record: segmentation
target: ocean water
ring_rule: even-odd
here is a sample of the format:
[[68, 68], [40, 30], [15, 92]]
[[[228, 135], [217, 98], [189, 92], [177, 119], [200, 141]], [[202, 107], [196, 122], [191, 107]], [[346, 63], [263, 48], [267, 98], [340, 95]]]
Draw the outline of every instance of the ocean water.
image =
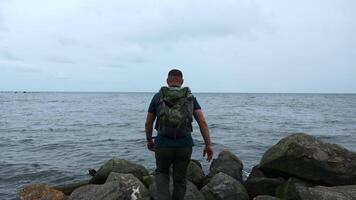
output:
[[[47, 183], [51, 185], [60, 185], [81, 180], [88, 179], [87, 170], [91, 168], [98, 168], [106, 161], [115, 156], [129, 160], [144, 165], [151, 173], [155, 168], [154, 154], [146, 149], [144, 126], [148, 105], [154, 93], [24, 93], [2, 92], [0, 96], [0, 199], [14, 199], [17, 191], [25, 185], [35, 183]], [[243, 162], [245, 175], [249, 172], [254, 165], [258, 164], [263, 153], [282, 138], [292, 133], [303, 132], [311, 134], [325, 141], [339, 144], [356, 152], [356, 95], [352, 94], [234, 94], [196, 93], [195, 95], [203, 109], [210, 129], [216, 157], [221, 150], [229, 150], [236, 154]], [[210, 164], [201, 156], [204, 144], [195, 121], [193, 136], [195, 143], [192, 158], [200, 160], [206, 172]]]

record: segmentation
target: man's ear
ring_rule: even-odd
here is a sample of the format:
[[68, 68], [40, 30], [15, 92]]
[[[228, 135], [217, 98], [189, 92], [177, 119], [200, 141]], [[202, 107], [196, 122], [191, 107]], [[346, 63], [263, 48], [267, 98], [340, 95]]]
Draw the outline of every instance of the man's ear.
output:
[[184, 79], [182, 79], [181, 84], [182, 86], [184, 82]]
[[167, 85], [171, 84], [169, 83], [169, 79], [167, 77], [166, 81]]

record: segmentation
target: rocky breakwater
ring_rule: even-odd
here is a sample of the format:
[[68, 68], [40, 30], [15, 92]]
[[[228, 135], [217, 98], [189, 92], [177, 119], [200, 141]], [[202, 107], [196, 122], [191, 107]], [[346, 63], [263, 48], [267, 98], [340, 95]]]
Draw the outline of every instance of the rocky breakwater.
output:
[[[186, 200], [220, 200], [227, 199], [246, 200], [250, 199], [263, 200], [291, 199], [302, 200], [322, 200], [326, 199], [349, 200], [356, 199], [356, 153], [349, 151], [338, 145], [325, 143], [309, 135], [300, 133], [301, 134], [292, 134], [283, 139], [266, 151], [258, 165], [254, 167], [246, 181], [242, 180], [243, 163], [237, 156], [228, 151], [222, 151], [212, 163], [209, 169], [209, 173], [205, 175], [198, 161], [192, 160], [189, 165], [187, 175], [187, 185]], [[18, 199], [25, 200], [109, 200], [126, 199], [130, 200], [145, 199], [155, 199], [157, 186], [154, 181], [154, 173], [150, 174], [143, 166], [118, 158], [113, 158], [108, 161], [97, 171], [91, 170], [92, 178], [84, 181], [63, 186], [51, 187], [44, 184], [30, 185], [20, 190], [17, 196]], [[173, 185], [172, 180], [170, 186], [172, 191]]]

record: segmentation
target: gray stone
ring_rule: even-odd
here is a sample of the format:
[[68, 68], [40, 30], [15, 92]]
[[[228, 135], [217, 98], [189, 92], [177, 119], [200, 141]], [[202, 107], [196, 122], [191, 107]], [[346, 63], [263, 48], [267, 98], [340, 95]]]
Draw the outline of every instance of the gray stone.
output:
[[62, 192], [66, 195], [70, 195], [74, 190], [82, 186], [90, 184], [90, 180], [85, 180], [81, 181], [74, 183], [62, 185], [57, 186], [53, 187], [53, 188]]
[[149, 192], [145, 186], [132, 174], [122, 174], [112, 172], [108, 177], [105, 183], [100, 185], [92, 184], [81, 187], [73, 191], [68, 200], [99, 200], [97, 199], [104, 200], [136, 200], [141, 199], [148, 200], [150, 199]]
[[[187, 200], [204, 200], [204, 196], [203, 195], [193, 183], [188, 180], [187, 181], [187, 186], [186, 193], [184, 199]], [[157, 186], [153, 176], [153, 183], [150, 185], [149, 190], [152, 198], [155, 199], [157, 191]], [[173, 191], [173, 181], [171, 176], [170, 178], [170, 191], [171, 195]]]
[[142, 183], [147, 187], [145, 188], [149, 188], [149, 187], [153, 182], [153, 175], [147, 175], [149, 176], [144, 176], [143, 179]]
[[299, 193], [300, 191], [304, 190], [304, 188], [315, 186], [313, 183], [310, 183], [299, 179], [294, 177], [290, 177], [283, 185], [279, 186], [276, 190], [276, 196], [277, 196], [282, 199], [287, 200], [293, 200], [298, 199]]
[[267, 195], [260, 195], [252, 199], [255, 200], [279, 200], [281, 199], [273, 196]]
[[263, 172], [259, 169], [259, 166], [255, 166], [252, 170], [246, 181], [245, 180], [244, 185], [250, 197], [255, 197], [259, 195], [268, 195], [275, 196], [277, 187], [281, 186], [285, 181], [283, 178], [269, 178], [265, 176]]
[[318, 186], [309, 188], [303, 191], [309, 191], [307, 192], [300, 192], [300, 199], [303, 200], [326, 200], [324, 199], [331, 200], [355, 200], [356, 198], [356, 185], [350, 185], [346, 186], [336, 186], [332, 187]]
[[242, 173], [243, 165], [241, 161], [237, 156], [232, 153], [228, 151], [223, 151], [221, 152], [220, 152], [217, 158], [218, 159], [213, 159], [208, 176], [210, 178], [214, 176], [220, 172], [222, 172], [232, 177], [241, 182], [242, 182]]
[[260, 167], [268, 177], [278, 176], [282, 176], [287, 178], [293, 176], [297, 177], [323, 185], [335, 186], [338, 185], [349, 185], [356, 184], [356, 153], [350, 151], [338, 145], [325, 143], [312, 136], [301, 133], [294, 134], [282, 139], [275, 145], [270, 148], [263, 156], [260, 163]]
[[355, 200], [356, 198], [356, 185], [350, 185], [340, 186], [328, 187], [322, 186], [308, 187], [304, 185], [300, 184], [299, 185], [297, 184], [295, 188], [294, 187], [295, 191], [292, 190], [288, 191], [293, 193], [288, 193], [284, 196], [288, 198], [283, 198], [281, 199], [292, 200], [345, 200]]
[[203, 194], [206, 200], [249, 200], [249, 197], [246, 190], [242, 184], [238, 181], [230, 176], [221, 172], [220, 172], [213, 177], [208, 184], [203, 187], [201, 191]]
[[120, 184], [117, 182], [109, 182], [101, 185], [97, 185], [93, 184], [83, 186], [73, 191], [67, 200], [120, 200], [131, 200], [131, 198], [127, 198], [130, 194], [126, 191], [121, 190], [120, 188]]
[[111, 172], [124, 173], [128, 173], [132, 174], [140, 180], [142, 181], [143, 180], [143, 176], [145, 176], [149, 175], [149, 174], [146, 168], [141, 165], [133, 163], [132, 162], [114, 157], [110, 160], [105, 163], [96, 173], [90, 182], [96, 184], [100, 184], [104, 183]]
[[199, 161], [195, 159], [191, 159], [191, 161], [195, 163], [196, 165], [202, 169], [203, 169], [202, 165], [201, 165], [200, 161]]
[[187, 171], [187, 176], [186, 174], [187, 179], [191, 181], [193, 183], [199, 188], [201, 188], [203, 184], [205, 177], [203, 170], [199, 166], [196, 162], [192, 161], [191, 161], [188, 166]]
[[111, 182], [120, 182], [120, 189], [124, 191], [131, 191], [130, 196], [134, 195], [137, 199], [148, 199], [150, 198], [150, 194], [148, 190], [140, 180], [133, 175], [131, 174], [125, 174], [112, 172], [109, 176], [106, 181], [106, 183]]

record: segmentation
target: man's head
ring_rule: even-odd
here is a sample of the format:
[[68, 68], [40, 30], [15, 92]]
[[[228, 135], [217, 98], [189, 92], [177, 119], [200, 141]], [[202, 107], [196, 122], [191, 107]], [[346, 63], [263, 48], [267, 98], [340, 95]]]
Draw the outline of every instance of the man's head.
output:
[[181, 71], [177, 69], [173, 69], [169, 71], [167, 79], [167, 83], [169, 87], [171, 87], [176, 86], [181, 87], [181, 84], [182, 86], [184, 80], [183, 79], [183, 75]]

